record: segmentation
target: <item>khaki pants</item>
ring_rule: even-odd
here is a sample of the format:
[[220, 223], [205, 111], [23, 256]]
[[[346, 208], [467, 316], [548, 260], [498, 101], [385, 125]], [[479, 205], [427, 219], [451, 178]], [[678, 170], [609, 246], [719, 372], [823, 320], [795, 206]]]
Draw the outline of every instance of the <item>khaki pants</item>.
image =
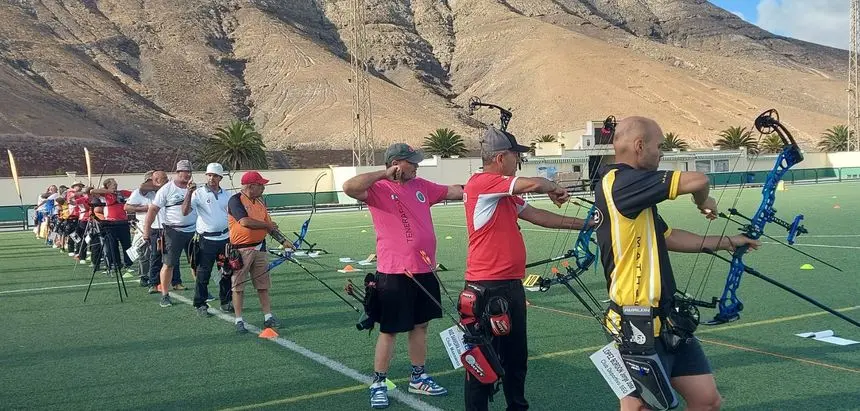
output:
[[256, 290], [266, 290], [270, 288], [271, 284], [271, 280], [270, 275], [267, 271], [268, 267], [268, 252], [264, 250], [257, 250], [250, 248], [239, 249], [243, 263], [243, 267], [239, 270], [233, 273], [232, 282], [232, 290], [242, 292], [250, 273], [251, 280]]

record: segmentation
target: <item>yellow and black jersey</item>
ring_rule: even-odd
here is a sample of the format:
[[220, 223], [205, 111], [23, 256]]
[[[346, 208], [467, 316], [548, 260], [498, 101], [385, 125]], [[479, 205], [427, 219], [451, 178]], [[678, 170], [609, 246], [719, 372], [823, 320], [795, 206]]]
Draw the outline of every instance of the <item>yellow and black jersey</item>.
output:
[[[600, 181], [595, 188], [596, 220], [598, 224], [596, 232], [610, 300], [619, 306], [631, 305], [669, 308], [676, 288], [665, 239], [672, 231], [658, 213], [657, 204], [665, 200], [676, 199], [681, 172], [671, 171], [651, 171], [635, 169], [625, 164], [615, 164], [604, 167], [599, 173]], [[617, 327], [618, 313], [611, 312], [610, 317]], [[655, 336], [659, 330], [659, 319], [655, 323]]]

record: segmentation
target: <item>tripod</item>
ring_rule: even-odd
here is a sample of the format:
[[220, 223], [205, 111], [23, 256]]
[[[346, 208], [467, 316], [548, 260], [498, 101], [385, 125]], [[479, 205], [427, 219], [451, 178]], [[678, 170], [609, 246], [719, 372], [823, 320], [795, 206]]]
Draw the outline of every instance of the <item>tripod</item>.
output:
[[91, 279], [87, 288], [84, 300], [85, 303], [89, 293], [99, 266], [99, 259], [104, 260], [108, 267], [108, 272], [115, 276], [121, 303], [124, 302], [123, 297], [123, 292], [128, 297], [126, 286], [122, 274], [121, 265], [122, 257], [118, 252], [116, 239], [109, 230], [105, 230], [94, 216], [91, 217], [91, 238], [96, 235], [99, 240], [99, 256], [97, 256], [93, 250], [93, 269]]

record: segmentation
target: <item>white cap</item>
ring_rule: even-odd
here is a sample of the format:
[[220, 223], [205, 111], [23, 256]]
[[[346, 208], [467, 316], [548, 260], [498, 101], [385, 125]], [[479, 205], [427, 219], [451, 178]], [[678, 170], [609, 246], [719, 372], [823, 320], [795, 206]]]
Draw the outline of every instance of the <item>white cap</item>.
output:
[[207, 166], [206, 170], [206, 174], [215, 174], [219, 176], [223, 177], [224, 173], [224, 171], [222, 165], [218, 163], [209, 163]]

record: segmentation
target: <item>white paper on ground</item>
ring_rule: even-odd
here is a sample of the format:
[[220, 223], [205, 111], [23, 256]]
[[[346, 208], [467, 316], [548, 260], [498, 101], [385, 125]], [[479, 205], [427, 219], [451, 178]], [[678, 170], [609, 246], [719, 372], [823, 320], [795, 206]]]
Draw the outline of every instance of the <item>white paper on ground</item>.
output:
[[338, 261], [346, 263], [353, 262], [355, 261], [350, 257], [342, 257], [338, 259], [340, 260]]
[[842, 346], [850, 345], [859, 343], [856, 341], [850, 340], [835, 336], [835, 332], [832, 330], [823, 330], [825, 331], [802, 333], [795, 335], [804, 338], [811, 338], [820, 341]]
[[614, 342], [611, 342], [590, 356], [591, 360], [619, 399], [621, 399], [635, 391], [635, 386], [632, 379]]
[[456, 326], [452, 326], [439, 334], [454, 369], [463, 367], [460, 357], [460, 355], [466, 351], [463, 341], [464, 333]]

